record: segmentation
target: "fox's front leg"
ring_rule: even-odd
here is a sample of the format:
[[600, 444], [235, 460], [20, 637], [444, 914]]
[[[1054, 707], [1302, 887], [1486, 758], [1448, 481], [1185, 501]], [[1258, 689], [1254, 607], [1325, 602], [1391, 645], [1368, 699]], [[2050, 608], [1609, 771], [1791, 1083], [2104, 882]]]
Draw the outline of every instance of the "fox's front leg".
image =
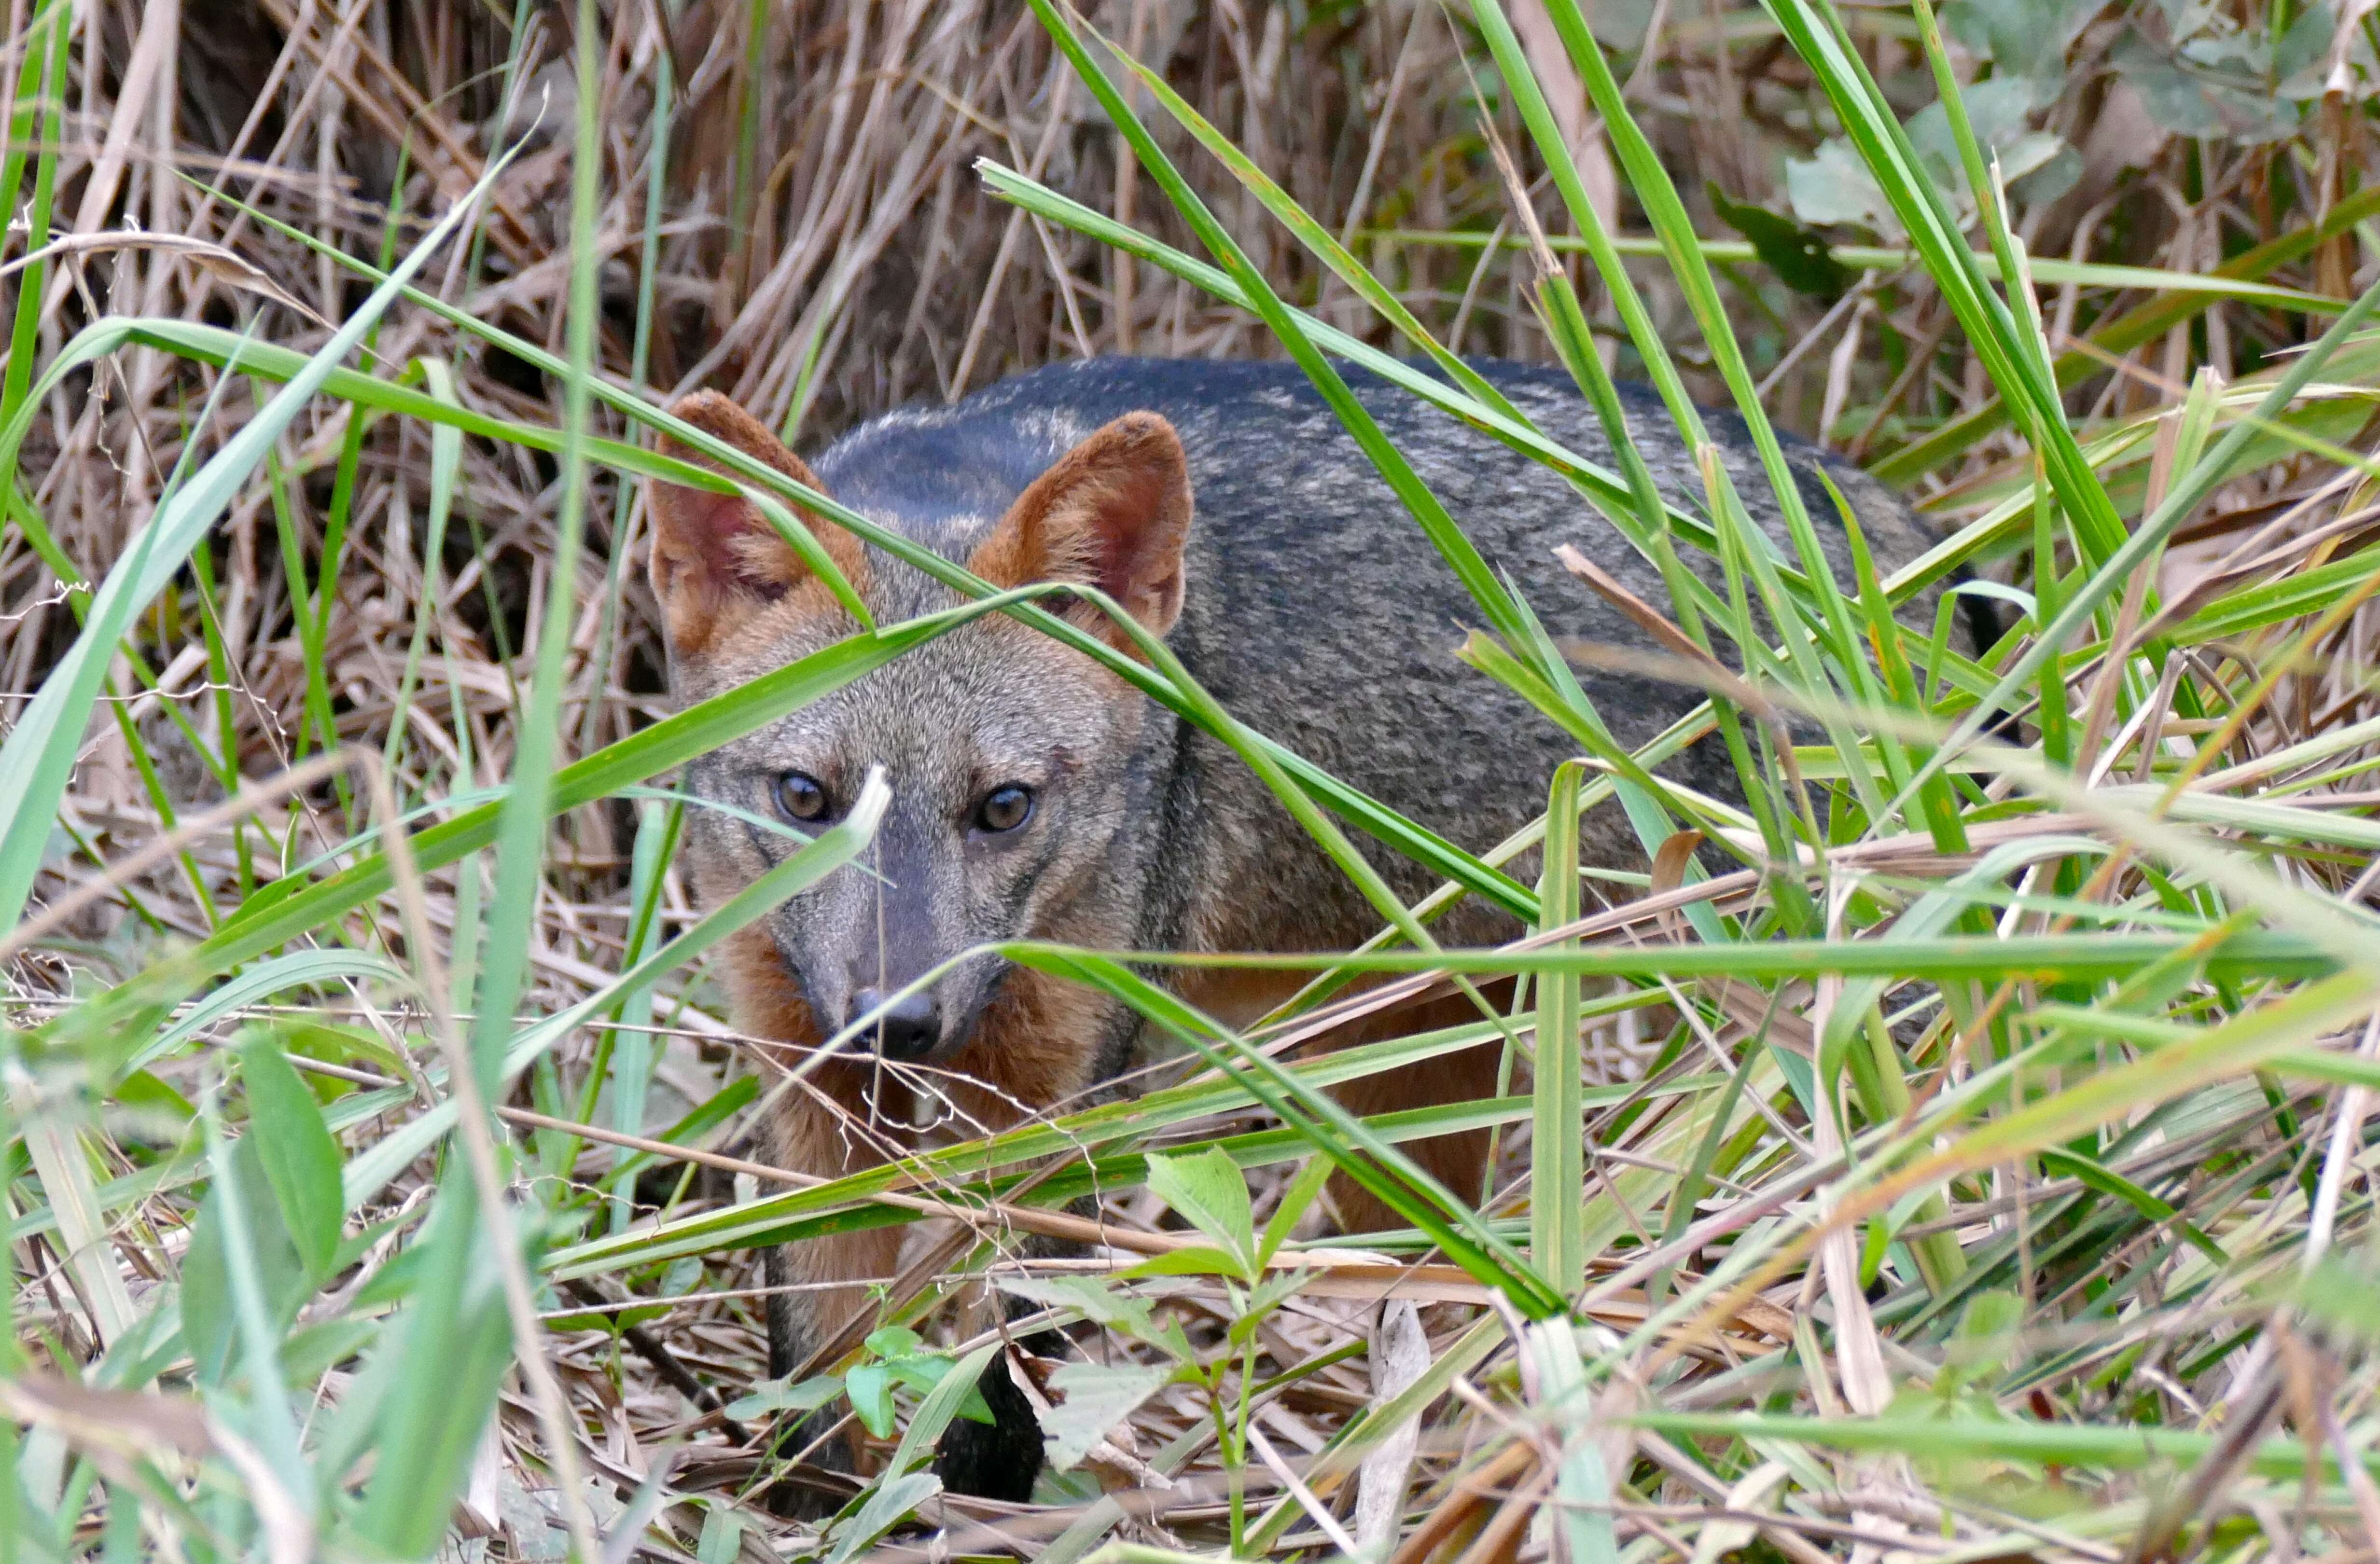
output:
[[[896, 1272], [904, 1229], [888, 1227], [814, 1237], [771, 1248], [763, 1255], [770, 1376], [780, 1379], [802, 1372], [813, 1357], [852, 1321], [876, 1307], [873, 1286], [891, 1279]], [[830, 1065], [808, 1081], [796, 1084], [771, 1127], [776, 1165], [822, 1180], [841, 1178], [883, 1162], [869, 1127], [864, 1097], [840, 1066]], [[779, 1448], [788, 1457], [804, 1453], [816, 1465], [844, 1473], [856, 1471], [856, 1429], [829, 1437], [841, 1417], [826, 1407], [801, 1419]]]
[[[779, 1379], [802, 1371], [818, 1352], [855, 1320], [877, 1308], [873, 1288], [896, 1275], [905, 1228], [888, 1227], [813, 1238], [771, 1249], [764, 1254], [771, 1377]], [[1029, 1402], [1014, 1383], [1004, 1359], [994, 1358], [978, 1385], [995, 1421], [988, 1425], [960, 1418], [945, 1431], [934, 1470], [950, 1492], [1019, 1502], [1028, 1499], [1043, 1461], [1043, 1436]], [[882, 1163], [862, 1085], [832, 1065], [813, 1082], [817, 1094], [800, 1091], [777, 1123], [778, 1165], [821, 1178], [841, 1177]], [[824, 1437], [840, 1419], [831, 1407], [808, 1415], [783, 1448], [790, 1455], [818, 1445], [808, 1457], [815, 1464], [844, 1473], [855, 1470], [856, 1430], [836, 1438]]]

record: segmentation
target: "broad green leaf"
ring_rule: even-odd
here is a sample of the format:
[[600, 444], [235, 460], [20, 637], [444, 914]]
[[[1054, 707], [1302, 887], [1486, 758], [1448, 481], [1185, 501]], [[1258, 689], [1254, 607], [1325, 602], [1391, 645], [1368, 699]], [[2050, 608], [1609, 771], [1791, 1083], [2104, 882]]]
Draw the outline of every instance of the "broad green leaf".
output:
[[879, 1540], [924, 1502], [941, 1492], [941, 1481], [929, 1472], [911, 1472], [884, 1477], [871, 1488], [856, 1513], [835, 1532], [833, 1544], [821, 1564], [845, 1564]]
[[1269, 1262], [1293, 1232], [1327, 1182], [1330, 1170], [1327, 1158], [1309, 1158], [1283, 1192], [1258, 1241], [1257, 1259], [1260, 1265]]
[[892, 1393], [894, 1378], [892, 1370], [882, 1363], [856, 1365], [844, 1375], [843, 1387], [862, 1424], [878, 1438], [890, 1437], [895, 1426], [895, 1410]]
[[239, 1340], [238, 1290], [231, 1268], [236, 1263], [249, 1267], [250, 1281], [276, 1335], [286, 1329], [310, 1291], [308, 1263], [298, 1248], [289, 1227], [275, 1218], [277, 1194], [257, 1146], [243, 1136], [227, 1146], [228, 1176], [238, 1181], [245, 1212], [250, 1222], [244, 1247], [235, 1248], [226, 1231], [224, 1189], [214, 1188], [201, 1204], [182, 1264], [181, 1313], [185, 1348], [191, 1353], [200, 1383], [221, 1386], [234, 1376]]
[[[689, 962], [826, 875], [850, 862], [872, 837], [890, 794], [879, 770], [871, 773], [845, 818], [716, 907], [694, 926], [601, 989], [515, 1036], [499, 1065], [498, 1080], [508, 1082], [566, 1035], [674, 968]], [[349, 1210], [362, 1205], [453, 1127], [457, 1109], [450, 1097], [375, 1144], [368, 1152], [346, 1164], [342, 1194]]]
[[[1571, 972], [1549, 972], [1537, 980], [1530, 1204], [1532, 1259], [1564, 1297], [1574, 1297], [1584, 1284], [1587, 1265], [1584, 1223], [1585, 1182], [1580, 977]], [[1580, 916], [1578, 800], [1585, 767], [1572, 760], [1556, 769], [1547, 812], [1543, 875], [1540, 882], [1541, 934], [1568, 926]], [[1579, 948], [1576, 940], [1558, 940], [1553, 948], [1563, 952]]]
[[392, 962], [367, 952], [337, 948], [298, 951], [260, 962], [179, 1013], [173, 1024], [139, 1047], [117, 1067], [119, 1074], [140, 1070], [171, 1055], [182, 1044], [213, 1024], [273, 996], [308, 986], [360, 977], [401, 984], [407, 975]]
[[880, 1358], [889, 1359], [907, 1356], [917, 1352], [922, 1344], [922, 1338], [915, 1331], [904, 1327], [893, 1326], [881, 1328], [867, 1336], [863, 1344], [867, 1350]]
[[373, 1450], [375, 1463], [354, 1522], [359, 1538], [390, 1558], [424, 1558], [438, 1546], [513, 1359], [512, 1334], [486, 1233], [477, 1218], [476, 1194], [457, 1169], [436, 1196], [438, 1206], [416, 1248], [422, 1257], [410, 1295], [365, 1374], [382, 1381], [376, 1426], [356, 1429], [356, 1454]]
[[951, 1423], [978, 1393], [978, 1385], [988, 1370], [998, 1364], [997, 1372], [1008, 1372], [1002, 1357], [1006, 1345], [996, 1340], [980, 1346], [951, 1364], [923, 1399], [894, 1452], [889, 1471], [898, 1473], [927, 1459]]
[[1059, 1473], [1074, 1470], [1092, 1448], [1173, 1377], [1172, 1367], [1072, 1362], [1061, 1365], [1051, 1376], [1051, 1388], [1061, 1396], [1043, 1423], [1047, 1461]]
[[1253, 1278], [1256, 1264], [1254, 1216], [1245, 1176], [1229, 1157], [1211, 1147], [1196, 1153], [1149, 1158], [1148, 1184], [1177, 1214], [1224, 1250], [1243, 1279]]
[[1215, 1275], [1245, 1281], [1254, 1279], [1246, 1256], [1217, 1246], [1201, 1244], [1166, 1251], [1133, 1264], [1123, 1275], [1126, 1279], [1159, 1276]]
[[1072, 1307], [1088, 1320], [1146, 1340], [1152, 1328], [1150, 1302], [1125, 1289], [1115, 1287], [1097, 1278], [1074, 1276], [1031, 1277], [1002, 1272], [996, 1278], [1001, 1291], [1049, 1307]]
[[290, 1238], [310, 1279], [327, 1279], [340, 1243], [345, 1212], [339, 1194], [342, 1150], [326, 1127], [319, 1102], [285, 1060], [269, 1030], [251, 1030], [240, 1049], [249, 1116], [248, 1133]]

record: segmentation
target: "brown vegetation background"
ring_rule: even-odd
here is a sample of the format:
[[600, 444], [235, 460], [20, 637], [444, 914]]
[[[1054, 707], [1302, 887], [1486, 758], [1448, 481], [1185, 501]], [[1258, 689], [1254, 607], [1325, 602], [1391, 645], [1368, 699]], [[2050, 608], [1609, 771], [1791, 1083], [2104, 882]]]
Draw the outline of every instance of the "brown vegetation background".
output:
[[[983, 194], [971, 165], [990, 157], [1180, 245], [1190, 242], [1021, 5], [990, 0], [812, 0], [766, 6], [621, 0], [606, 14], [602, 369], [662, 395], [704, 384], [726, 389], [805, 446], [904, 400], [954, 396], [1024, 366], [1091, 353], [1265, 354], [1262, 328], [1172, 278], [1030, 219]], [[431, 288], [471, 313], [559, 348], [565, 288], [572, 6], [434, 0], [123, 0], [85, 10], [59, 184], [61, 222], [99, 241], [63, 263], [41, 356], [103, 309], [245, 321], [302, 352], [361, 288], [270, 220], [367, 259], [401, 246], [478, 179], [496, 146], [527, 140], [495, 186], [478, 240], [433, 267]], [[1367, 236], [1380, 231], [1516, 233], [1484, 130], [1527, 147], [1465, 22], [1436, 5], [1111, 0], [1089, 18], [1172, 81], [1308, 209], [1341, 230], [1463, 352], [1545, 357], [1511, 250]], [[2130, 14], [2061, 8], [2071, 64], [2033, 121], [2069, 144], [2070, 188], [2019, 212], [2035, 250], [2192, 271], [2320, 215], [2363, 155], [2362, 116], [2314, 102], [2298, 137], [2243, 144], [2168, 131], [2107, 57]], [[1879, 272], [1840, 302], [1796, 293], [1758, 264], [1731, 264], [1734, 313], [1782, 422], [1869, 458], [1987, 390], [1923, 277]], [[1714, 0], [1663, 0], [1646, 11], [1605, 6], [1597, 22], [1628, 55], [1631, 97], [1717, 238], [1730, 236], [1702, 191], [1788, 213], [1785, 166], [1824, 139], [1824, 102], [1757, 8]], [[142, 353], [60, 391], [32, 447], [39, 508], [93, 579], [153, 500], [209, 384], [189, 366]], [[528, 644], [555, 486], [543, 460], [473, 443], [439, 648], [485, 727], [484, 774], [502, 775], [510, 657]], [[379, 742], [422, 573], [407, 552], [423, 506], [423, 433], [394, 425], [370, 435], [326, 652], [345, 734]], [[258, 763], [277, 749], [302, 678], [265, 491], [245, 496], [221, 556], [237, 686], [224, 714]], [[648, 710], [661, 682], [633, 569], [636, 506], [601, 505], [573, 688], [582, 746], [618, 736]], [[2296, 331], [2295, 320], [2222, 306], [2149, 346], [2077, 400], [2100, 411], [2165, 401], [2200, 361], [2235, 373]], [[516, 418], [558, 419], [559, 390], [512, 356], [471, 344], [425, 312], [400, 309], [375, 345], [382, 373], [426, 354], [450, 359], [467, 402]], [[1229, 177], [1168, 126], [1169, 146], [1282, 290], [1354, 330], [1371, 323]], [[0, 552], [0, 664], [8, 688], [28, 689], [70, 628], [54, 579], [14, 537]], [[306, 557], [319, 556], [344, 410], [326, 406], [285, 451], [287, 519]], [[1876, 74], [1914, 110], [1932, 95], [1905, 12], [1846, 10]], [[1557, 50], [1533, 49], [1623, 232], [1642, 231]], [[2293, 269], [2301, 281], [2343, 292], [2358, 261], [2351, 235], [2323, 245]], [[131, 227], [210, 239], [238, 259], [105, 240]], [[648, 214], [658, 214], [651, 329], [637, 370]], [[129, 803], [134, 779], [98, 756], [88, 797]], [[2119, 314], [2127, 297], [2093, 289], [2080, 318]], [[1548, 43], [1540, 10], [1516, 6], [1526, 41]], [[1979, 470], [1970, 462], [1923, 475], [1931, 491]], [[2065, 292], [2052, 327], [2077, 330], [2075, 289]], [[1654, 282], [1653, 298], [1692, 339], [1677, 300]], [[667, 127], [662, 178], [652, 179], [655, 127]]]

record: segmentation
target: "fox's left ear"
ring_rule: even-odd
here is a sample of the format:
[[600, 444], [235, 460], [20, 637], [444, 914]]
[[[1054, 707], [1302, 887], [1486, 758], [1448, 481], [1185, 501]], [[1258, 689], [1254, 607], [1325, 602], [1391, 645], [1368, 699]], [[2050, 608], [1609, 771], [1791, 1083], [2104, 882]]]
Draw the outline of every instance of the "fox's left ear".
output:
[[[1186, 455], [1172, 425], [1155, 413], [1135, 411], [1093, 432], [1031, 484], [968, 561], [968, 568], [1000, 588], [1053, 581], [1096, 587], [1118, 601], [1144, 627], [1160, 637], [1170, 632], [1181, 613], [1184, 591], [1184, 552], [1193, 511]], [[1104, 613], [1087, 608], [1085, 624], [1124, 649], [1130, 642]]]
[[[737, 626], [813, 577], [810, 567], [745, 494], [721, 492], [653, 479], [647, 489], [653, 530], [650, 575], [674, 659], [698, 659]], [[822, 482], [766, 428], [737, 404], [715, 392], [702, 391], [681, 399], [672, 410], [674, 417], [810, 489], [824, 492]], [[845, 578], [858, 587], [867, 569], [858, 539], [842, 527], [797, 508], [795, 512]], [[717, 470], [719, 465], [671, 438], [661, 442], [662, 454]]]

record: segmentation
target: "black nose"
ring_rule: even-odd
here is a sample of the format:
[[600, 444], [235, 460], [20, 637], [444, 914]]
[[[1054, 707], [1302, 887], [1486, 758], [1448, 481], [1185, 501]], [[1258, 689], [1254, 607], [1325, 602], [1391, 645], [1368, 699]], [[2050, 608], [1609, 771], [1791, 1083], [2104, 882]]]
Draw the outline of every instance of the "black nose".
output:
[[[941, 1021], [937, 1003], [930, 993], [912, 993], [898, 1000], [868, 1024], [863, 1036], [874, 1041], [879, 1052], [888, 1060], [912, 1062], [931, 1053], [941, 1039]], [[863, 988], [855, 995], [846, 1024], [860, 1021], [883, 1003], [884, 996], [878, 988]]]

